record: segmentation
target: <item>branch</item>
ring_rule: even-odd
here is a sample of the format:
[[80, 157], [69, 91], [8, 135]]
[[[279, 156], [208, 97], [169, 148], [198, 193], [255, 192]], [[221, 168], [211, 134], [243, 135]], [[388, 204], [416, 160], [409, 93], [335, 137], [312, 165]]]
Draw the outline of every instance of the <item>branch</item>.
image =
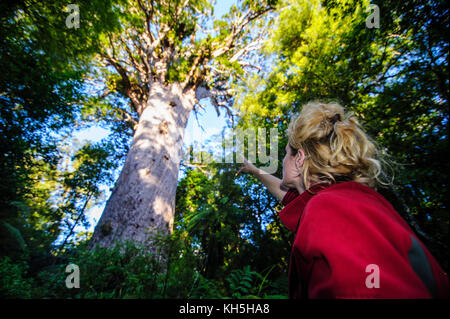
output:
[[[137, 96], [136, 90], [136, 86], [133, 86], [127, 74], [127, 71], [120, 64], [117, 60], [109, 56], [105, 53], [103, 53], [103, 57], [110, 65], [114, 67], [119, 74], [121, 76], [126, 96], [131, 100], [134, 110], [140, 115], [142, 110], [141, 104], [141, 100], [139, 96]], [[139, 88], [143, 94], [143, 90], [139, 87]]]
[[[147, 86], [148, 81], [150, 80], [148, 72], [146, 72], [146, 68], [145, 64], [143, 65], [136, 60], [133, 56], [133, 54], [125, 41], [121, 38], [120, 41], [128, 56], [129, 61], [130, 61], [132, 66], [136, 71], [138, 76], [139, 86], [143, 93], [143, 99], [146, 100], [146, 96], [148, 95]], [[142, 60], [145, 60], [145, 56], [144, 59]]]
[[182, 84], [181, 86], [183, 89], [186, 88], [186, 87], [193, 77], [193, 76], [201, 62], [204, 58], [205, 48], [202, 46], [199, 50], [199, 54], [196, 56], [189, 72]]
[[214, 107], [216, 111], [218, 116], [220, 116], [220, 108], [224, 108], [228, 116], [234, 121], [234, 115], [230, 107], [227, 102], [218, 100], [219, 96], [227, 99], [231, 98], [235, 90], [229, 89], [208, 88], [204, 86], [200, 86], [195, 89], [196, 104], [198, 104], [200, 100], [205, 98], [209, 98]]
[[232, 28], [231, 33], [226, 41], [224, 45], [215, 50], [212, 55], [215, 58], [220, 56], [226, 53], [231, 50], [234, 43], [236, 39], [246, 25], [252, 21], [260, 17], [260, 16], [273, 9], [272, 7], [268, 7], [263, 10], [255, 12], [250, 8], [245, 14], [241, 16], [237, 22], [233, 24]]
[[181, 161], [180, 166], [189, 167], [193, 168], [198, 169], [203, 173], [206, 175], [208, 175], [208, 172], [203, 169], [203, 168], [207, 167], [207, 165], [193, 164], [188, 163], [184, 162], [182, 162]]
[[61, 253], [68, 240], [73, 233], [75, 227], [84, 215], [88, 204], [93, 194], [94, 193], [90, 192], [86, 195], [86, 199], [84, 204], [77, 218], [70, 229], [68, 234], [63, 242], [58, 249], [57, 254], [58, 255]]
[[234, 123], [234, 115], [230, 107], [227, 102], [223, 101], [218, 101], [217, 96], [211, 96], [211, 101], [213, 105], [214, 106], [218, 116], [220, 117], [220, 113], [219, 108], [224, 108], [227, 114], [231, 119]]
[[261, 67], [254, 65], [244, 61], [240, 61], [238, 62], [241, 67], [248, 67], [253, 68], [258, 70], [258, 72], [262, 72], [263, 71]]
[[153, 18], [154, 9], [153, 5], [153, 1], [150, 1], [151, 7], [151, 11], [149, 12], [145, 6], [143, 4], [141, 0], [138, 0], [138, 4], [141, 9], [144, 13], [146, 18], [146, 35], [150, 41], [149, 40], [149, 44], [153, 42], [155, 40], [151, 31], [151, 22]]
[[[252, 9], [247, 10], [247, 12], [242, 15], [232, 24], [230, 33], [226, 39], [224, 44], [214, 50], [210, 56], [209, 51], [211, 48], [204, 46], [199, 49], [199, 53], [195, 59], [191, 68], [183, 83], [182, 87], [185, 88], [191, 82], [197, 71], [199, 76], [197, 76], [193, 86], [196, 87], [204, 80], [207, 73], [207, 69], [213, 69], [213, 67], [205, 64], [203, 69], [199, 70], [198, 66], [204, 61], [201, 60], [205, 58], [204, 54], [208, 52], [208, 57], [216, 58], [227, 53], [236, 46], [236, 40], [246, 25], [274, 8], [269, 6], [257, 12]], [[245, 55], [249, 52], [260, 48], [263, 42], [263, 38], [261, 38], [248, 44], [243, 48], [237, 51], [231, 58], [230, 62], [234, 62], [240, 57]], [[209, 35], [208, 31], [204, 31], [200, 24], [198, 28]], [[215, 72], [225, 74], [228, 72], [222, 72], [216, 69]], [[252, 66], [245, 62], [241, 62], [243, 65]], [[214, 72], [211, 77], [214, 77]]]
[[149, 60], [147, 54], [145, 53], [145, 49], [144, 47], [137, 37], [135, 37], [133, 41], [135, 42], [134, 46], [136, 49], [140, 58], [144, 64], [147, 72], [148, 85], [149, 84], [150, 86], [153, 79], [152, 78], [152, 68], [150, 64], [149, 65]]
[[112, 109], [123, 115], [125, 122], [127, 122], [131, 124], [134, 132], [136, 126], [138, 125], [138, 120], [135, 119], [130, 113], [123, 109], [118, 107], [113, 107]]
[[230, 58], [230, 62], [233, 62], [237, 60], [242, 56], [244, 56], [250, 52], [253, 51], [257, 50], [261, 48], [264, 41], [263, 34], [257, 36], [257, 40], [251, 42], [244, 47], [239, 50]]

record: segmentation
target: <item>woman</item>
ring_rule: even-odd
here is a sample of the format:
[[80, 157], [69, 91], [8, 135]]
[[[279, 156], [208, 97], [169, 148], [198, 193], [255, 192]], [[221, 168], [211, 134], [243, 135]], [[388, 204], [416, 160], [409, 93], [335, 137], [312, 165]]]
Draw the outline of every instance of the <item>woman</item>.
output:
[[300, 115], [291, 122], [288, 131], [288, 143], [283, 164], [283, 180], [265, 173], [246, 160], [239, 172], [250, 173], [257, 177], [285, 206], [280, 212], [280, 218], [284, 225], [295, 234], [289, 266], [289, 298], [448, 298], [448, 278], [438, 263], [388, 201], [375, 190], [379, 184], [388, 184], [382, 180], [386, 177], [382, 168], [385, 162], [375, 144], [362, 129], [357, 119], [337, 103], [310, 102], [303, 107]]

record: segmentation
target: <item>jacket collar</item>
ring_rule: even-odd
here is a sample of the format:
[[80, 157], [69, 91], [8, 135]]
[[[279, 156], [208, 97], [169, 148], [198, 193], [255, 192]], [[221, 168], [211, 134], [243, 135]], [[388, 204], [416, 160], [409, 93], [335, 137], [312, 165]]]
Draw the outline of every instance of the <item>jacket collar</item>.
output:
[[306, 205], [311, 198], [320, 191], [330, 186], [328, 183], [320, 183], [312, 186], [294, 199], [290, 202], [280, 211], [279, 215], [282, 222], [291, 232], [296, 232], [300, 220]]

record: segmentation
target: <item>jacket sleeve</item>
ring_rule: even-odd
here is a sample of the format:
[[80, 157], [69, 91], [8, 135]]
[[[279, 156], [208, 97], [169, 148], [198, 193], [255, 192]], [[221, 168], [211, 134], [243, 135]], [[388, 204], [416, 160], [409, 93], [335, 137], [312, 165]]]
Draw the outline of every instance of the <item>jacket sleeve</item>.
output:
[[426, 287], [411, 267], [407, 257], [407, 253], [411, 245], [411, 235], [387, 212], [382, 210], [376, 202], [365, 201], [335, 197], [331, 194], [317, 194], [306, 206], [293, 246], [294, 253], [298, 272], [303, 274], [303, 280], [308, 283], [307, 288], [307, 294], [309, 298], [431, 298], [430, 294]]

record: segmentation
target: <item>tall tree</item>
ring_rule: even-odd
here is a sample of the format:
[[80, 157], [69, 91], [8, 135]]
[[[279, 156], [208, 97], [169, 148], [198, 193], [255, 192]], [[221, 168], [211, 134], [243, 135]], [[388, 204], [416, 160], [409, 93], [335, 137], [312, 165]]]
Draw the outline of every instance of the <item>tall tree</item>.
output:
[[95, 230], [90, 245], [112, 246], [116, 241], [129, 239], [145, 243], [153, 232], [171, 233], [173, 227], [175, 198], [184, 131], [190, 112], [196, 111], [200, 100], [209, 98], [218, 111], [223, 108], [230, 112], [229, 107], [232, 100], [231, 84], [241, 76], [244, 67], [252, 66], [251, 52], [262, 43], [262, 37], [252, 35], [248, 26], [258, 27], [258, 19], [273, 8], [274, 1], [243, 1], [239, 7], [233, 6], [230, 11], [222, 20], [212, 21], [212, 5], [205, 0], [147, 1], [121, 1], [114, 9], [120, 17], [121, 32], [104, 34], [104, 48], [101, 52], [97, 73], [92, 77], [96, 82], [105, 78], [104, 87], [99, 96], [105, 97], [117, 94], [130, 100], [128, 109], [109, 104], [110, 111], [117, 113], [123, 121], [130, 123], [134, 130], [133, 140], [119, 178]]

